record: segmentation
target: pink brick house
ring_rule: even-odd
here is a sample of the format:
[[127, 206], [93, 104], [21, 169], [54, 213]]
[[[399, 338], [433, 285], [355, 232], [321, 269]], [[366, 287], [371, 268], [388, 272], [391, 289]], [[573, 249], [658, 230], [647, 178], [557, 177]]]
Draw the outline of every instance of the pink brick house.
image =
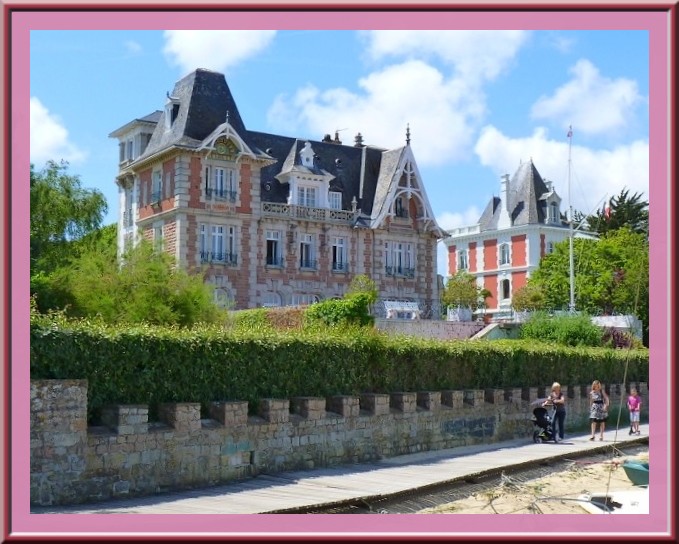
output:
[[142, 237], [154, 241], [189, 270], [202, 273], [207, 281], [214, 284], [216, 300], [237, 309], [271, 306], [300, 305], [343, 295], [353, 276], [364, 273], [377, 282], [381, 300], [416, 303], [423, 317], [437, 313], [439, 295], [436, 266], [436, 242], [446, 235], [435, 220], [409, 141], [409, 131], [405, 136], [405, 146], [391, 150], [364, 144], [360, 132], [351, 145], [342, 144], [337, 133], [313, 140], [247, 130], [223, 74], [200, 68], [178, 81], [166, 98], [163, 109], [131, 121], [109, 134], [120, 142], [119, 171], [116, 180], [119, 190], [119, 254]]

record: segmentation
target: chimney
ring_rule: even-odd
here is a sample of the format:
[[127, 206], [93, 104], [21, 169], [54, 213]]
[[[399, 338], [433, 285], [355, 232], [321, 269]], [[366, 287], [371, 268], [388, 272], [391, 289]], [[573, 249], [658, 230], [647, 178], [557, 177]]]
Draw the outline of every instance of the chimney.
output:
[[498, 229], [511, 227], [511, 221], [508, 198], [509, 188], [509, 174], [504, 174], [501, 178], [500, 201], [500, 213], [498, 221]]
[[355, 136], [355, 142], [354, 147], [362, 147], [364, 146], [363, 142], [363, 138], [360, 132]]
[[339, 131], [335, 131], [334, 143], [339, 144], [341, 144], [342, 143], [340, 139], [339, 138]]

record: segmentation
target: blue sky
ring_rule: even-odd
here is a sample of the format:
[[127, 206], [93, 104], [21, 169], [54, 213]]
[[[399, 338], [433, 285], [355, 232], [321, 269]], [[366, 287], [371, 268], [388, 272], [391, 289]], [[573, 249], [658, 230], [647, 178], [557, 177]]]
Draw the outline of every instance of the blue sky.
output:
[[[176, 81], [198, 67], [223, 71], [248, 129], [317, 140], [339, 129], [342, 140], [349, 145], [360, 131], [366, 143], [386, 148], [404, 145], [406, 124], [410, 124], [411, 144], [435, 215], [443, 229], [475, 224], [489, 199], [499, 192], [501, 174], [513, 174], [520, 162], [532, 159], [540, 173], [552, 182], [568, 206], [568, 126], [572, 125], [571, 199], [574, 208], [587, 213], [624, 188], [649, 196], [649, 34], [641, 30], [505, 31], [348, 31], [198, 31], [54, 31], [32, 30], [30, 54], [31, 160], [39, 170], [48, 159], [69, 161], [69, 172], [80, 176], [84, 187], [101, 189], [110, 205], [104, 224], [116, 222], [118, 147], [108, 134], [129, 121], [162, 108]], [[444, 251], [440, 250], [438, 270], [445, 276]]]

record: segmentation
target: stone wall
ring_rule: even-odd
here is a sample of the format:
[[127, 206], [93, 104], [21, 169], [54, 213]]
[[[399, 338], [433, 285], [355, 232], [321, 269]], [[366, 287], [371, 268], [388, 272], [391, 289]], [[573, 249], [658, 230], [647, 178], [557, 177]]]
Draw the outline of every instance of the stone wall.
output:
[[[103, 427], [87, 427], [87, 382], [83, 380], [31, 380], [31, 503], [38, 505], [76, 504], [120, 497], [140, 496], [171, 490], [204, 487], [268, 473], [370, 461], [398, 455], [532, 436], [531, 403], [547, 394], [549, 387], [423, 392], [403, 392], [322, 398], [259, 399], [257, 415], [248, 415], [248, 403], [243, 401], [214, 402], [209, 406], [210, 419], [201, 419], [199, 403], [176, 403], [159, 406], [159, 422], [150, 422], [146, 405], [109, 406], [102, 412]], [[587, 422], [589, 386], [563, 386], [568, 398], [566, 430]], [[617, 384], [606, 387], [614, 407], [625, 394], [625, 388]], [[647, 384], [637, 384], [643, 399], [647, 399]]]
[[474, 321], [470, 322], [424, 320], [375, 319], [375, 324], [376, 328], [390, 334], [398, 334], [443, 340], [466, 339], [472, 337], [486, 326], [483, 322]]

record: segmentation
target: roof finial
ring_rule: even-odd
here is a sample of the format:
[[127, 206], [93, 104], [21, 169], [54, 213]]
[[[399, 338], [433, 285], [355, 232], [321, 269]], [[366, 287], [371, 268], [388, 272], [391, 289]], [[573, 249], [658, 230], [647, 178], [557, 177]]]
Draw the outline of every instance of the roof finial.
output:
[[406, 137], [406, 144], [409, 145], [410, 145], [410, 134], [409, 123], [407, 124]]
[[226, 123], [229, 124], [229, 119], [230, 113], [228, 109], [227, 108], [226, 117]]

